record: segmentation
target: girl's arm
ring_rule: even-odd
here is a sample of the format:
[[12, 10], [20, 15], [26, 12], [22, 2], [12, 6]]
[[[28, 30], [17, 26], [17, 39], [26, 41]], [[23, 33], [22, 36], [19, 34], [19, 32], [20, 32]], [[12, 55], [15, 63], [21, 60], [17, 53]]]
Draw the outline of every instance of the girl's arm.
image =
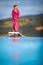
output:
[[16, 19], [15, 16], [14, 10], [13, 12], [12, 10], [12, 15], [13, 19]]
[[16, 16], [15, 15], [13, 10], [12, 13], [12, 17]]
[[18, 9], [18, 18], [20, 13]]

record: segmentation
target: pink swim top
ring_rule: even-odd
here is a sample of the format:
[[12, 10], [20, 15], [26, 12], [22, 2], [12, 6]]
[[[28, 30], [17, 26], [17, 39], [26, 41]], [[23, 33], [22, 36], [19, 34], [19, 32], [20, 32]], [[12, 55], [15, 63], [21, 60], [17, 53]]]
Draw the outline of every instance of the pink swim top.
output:
[[13, 10], [12, 9], [12, 14], [13, 20], [16, 19], [18, 19], [19, 15], [19, 11], [17, 11], [17, 13]]

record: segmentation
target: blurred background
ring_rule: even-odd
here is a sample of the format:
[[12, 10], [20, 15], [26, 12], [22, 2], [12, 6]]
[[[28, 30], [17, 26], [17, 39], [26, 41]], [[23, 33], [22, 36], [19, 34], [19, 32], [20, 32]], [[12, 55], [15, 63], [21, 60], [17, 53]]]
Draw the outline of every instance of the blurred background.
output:
[[[43, 65], [43, 0], [0, 0], [0, 65]], [[17, 4], [20, 12], [19, 21], [18, 20], [19, 24], [19, 29], [20, 33], [21, 33], [25, 36], [27, 37], [16, 37], [18, 36], [14, 37], [8, 37], [8, 32], [12, 32], [12, 18], [11, 14], [13, 7], [14, 4]]]
[[8, 36], [8, 32], [11, 31], [12, 31], [12, 18], [11, 14], [13, 7], [14, 4], [17, 4], [20, 12], [19, 23], [19, 30], [23, 35], [31, 37], [43, 37], [42, 32], [43, 34], [43, 0], [0, 0], [0, 36]]

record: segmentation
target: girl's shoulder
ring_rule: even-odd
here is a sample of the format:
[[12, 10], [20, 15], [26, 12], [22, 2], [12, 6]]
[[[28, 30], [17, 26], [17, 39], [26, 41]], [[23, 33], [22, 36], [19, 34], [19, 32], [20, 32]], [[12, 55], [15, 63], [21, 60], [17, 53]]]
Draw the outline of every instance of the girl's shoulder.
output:
[[11, 11], [14, 12], [14, 10]]

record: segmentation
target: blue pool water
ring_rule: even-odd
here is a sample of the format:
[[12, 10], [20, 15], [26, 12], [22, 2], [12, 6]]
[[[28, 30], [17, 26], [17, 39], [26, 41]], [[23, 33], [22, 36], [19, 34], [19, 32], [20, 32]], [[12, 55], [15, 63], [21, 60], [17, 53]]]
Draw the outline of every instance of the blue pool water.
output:
[[0, 65], [43, 65], [43, 38], [39, 37], [33, 37], [21, 38], [23, 37], [18, 38], [4, 37], [0, 37]]

